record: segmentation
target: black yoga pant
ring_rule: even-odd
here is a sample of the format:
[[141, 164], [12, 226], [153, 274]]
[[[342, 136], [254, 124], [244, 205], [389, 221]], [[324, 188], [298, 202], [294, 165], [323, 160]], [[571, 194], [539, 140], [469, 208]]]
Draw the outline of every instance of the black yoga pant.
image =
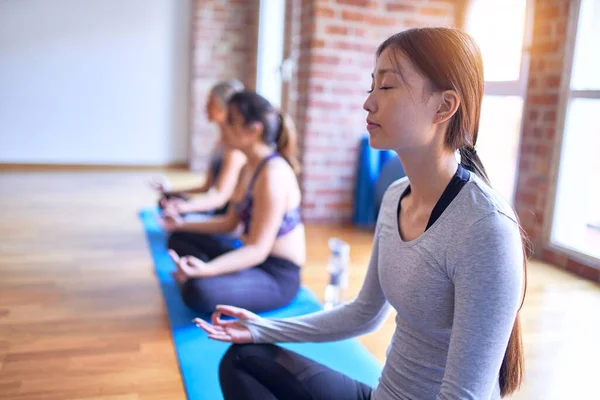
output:
[[275, 345], [267, 344], [247, 344], [245, 345], [232, 345], [223, 358], [220, 365], [219, 374], [221, 387], [225, 400], [369, 400], [372, 391], [371, 387], [294, 352]]
[[[270, 256], [260, 265], [234, 273], [212, 277], [190, 279], [181, 286], [181, 293], [184, 303], [190, 308], [199, 313], [212, 313], [215, 309], [216, 305], [223, 304], [245, 308], [254, 312], [260, 312], [279, 308], [288, 304], [296, 295], [300, 286], [300, 267], [291, 261], [276, 257]], [[168, 247], [176, 251], [179, 256], [193, 256], [205, 261], [209, 261], [238, 247], [238, 243], [227, 237], [176, 232], [171, 235], [168, 241]]]

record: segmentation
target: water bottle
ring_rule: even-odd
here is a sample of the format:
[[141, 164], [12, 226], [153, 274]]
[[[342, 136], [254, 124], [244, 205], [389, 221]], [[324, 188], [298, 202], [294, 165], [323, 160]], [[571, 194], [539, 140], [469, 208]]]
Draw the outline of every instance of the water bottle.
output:
[[330, 275], [330, 280], [325, 292], [325, 310], [330, 309], [342, 303], [344, 292], [347, 287], [348, 281], [348, 272], [350, 249], [349, 244], [337, 238], [331, 238], [328, 243], [329, 244], [330, 254], [328, 266], [328, 271]]

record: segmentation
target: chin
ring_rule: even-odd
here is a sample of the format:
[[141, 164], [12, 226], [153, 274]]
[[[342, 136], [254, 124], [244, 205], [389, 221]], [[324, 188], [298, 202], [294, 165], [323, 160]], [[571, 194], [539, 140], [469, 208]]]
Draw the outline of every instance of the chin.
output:
[[388, 147], [383, 144], [380, 136], [379, 138], [377, 134], [369, 133], [369, 146], [374, 149], [379, 150], [386, 150]]

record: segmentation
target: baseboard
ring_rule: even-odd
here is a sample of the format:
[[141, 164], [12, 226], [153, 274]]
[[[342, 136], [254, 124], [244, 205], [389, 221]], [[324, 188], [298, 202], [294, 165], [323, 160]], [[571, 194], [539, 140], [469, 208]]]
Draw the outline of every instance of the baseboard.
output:
[[139, 164], [141, 165], [131, 164], [124, 165], [118, 164], [67, 164], [55, 163], [51, 164], [39, 163], [4, 163], [0, 162], [0, 171], [7, 172], [32, 171], [78, 171], [101, 170], [126, 170], [131, 171], [135, 170], [139, 171], [163, 169], [188, 169], [188, 162], [177, 162], [165, 164]]

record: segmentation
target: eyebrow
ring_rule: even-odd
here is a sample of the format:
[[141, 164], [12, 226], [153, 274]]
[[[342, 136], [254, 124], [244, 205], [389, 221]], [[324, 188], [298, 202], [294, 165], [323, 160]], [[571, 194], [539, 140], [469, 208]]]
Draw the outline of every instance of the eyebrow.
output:
[[[385, 69], [381, 69], [377, 71], [377, 75], [379, 75], [380, 76], [385, 74], [386, 73], [393, 73], [402, 76], [402, 75], [399, 70], [392, 68], [387, 68]], [[374, 78], [374, 74], [372, 72], [371, 77]]]

